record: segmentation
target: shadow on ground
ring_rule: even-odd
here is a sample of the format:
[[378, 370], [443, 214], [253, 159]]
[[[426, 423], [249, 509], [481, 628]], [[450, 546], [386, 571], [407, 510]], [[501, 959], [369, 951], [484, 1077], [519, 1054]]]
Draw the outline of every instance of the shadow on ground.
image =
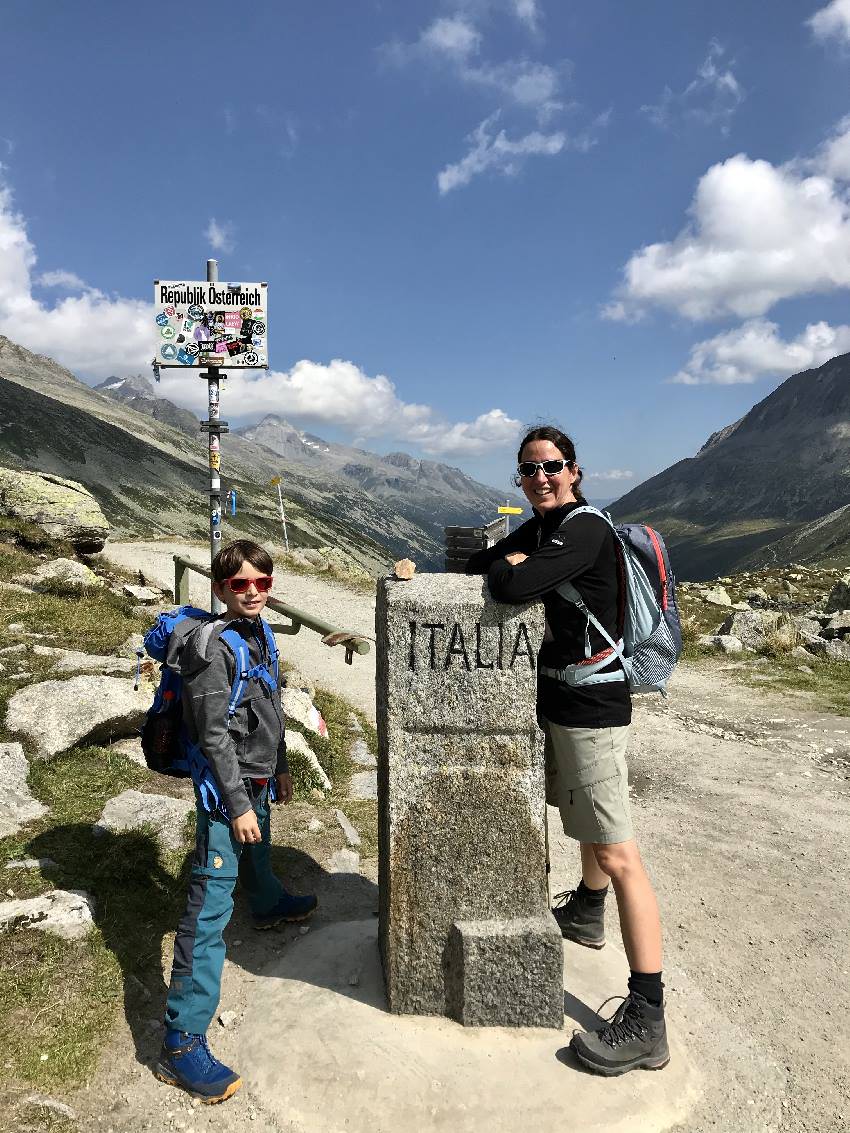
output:
[[[95, 899], [94, 919], [106, 948], [113, 954], [122, 975], [124, 1012], [134, 1043], [137, 1062], [150, 1067], [159, 1052], [167, 987], [163, 974], [171, 970], [171, 942], [164, 939], [174, 933], [185, 904], [193, 852], [186, 853], [175, 869], [166, 868], [161, 851], [153, 835], [137, 832], [109, 833], [95, 838], [90, 824], [57, 826], [32, 838], [26, 849], [35, 858], [54, 860], [58, 865], [44, 872], [62, 889], [83, 890]], [[371, 917], [377, 914], [377, 886], [358, 874], [331, 874], [309, 855], [290, 847], [272, 846], [273, 869], [289, 891], [297, 893], [315, 892], [320, 903], [310, 925]], [[228, 960], [254, 975], [264, 969], [277, 952], [299, 937], [299, 925], [262, 932], [254, 930], [237, 884], [234, 914], [225, 933]]]

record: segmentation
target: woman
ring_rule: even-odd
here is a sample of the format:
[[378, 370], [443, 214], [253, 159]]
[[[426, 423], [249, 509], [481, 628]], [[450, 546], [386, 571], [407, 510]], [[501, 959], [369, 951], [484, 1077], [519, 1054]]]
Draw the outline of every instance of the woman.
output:
[[556, 591], [563, 583], [570, 583], [613, 639], [619, 640], [618, 609], [622, 600], [615, 535], [602, 516], [587, 512], [566, 519], [586, 502], [579, 489], [582, 476], [571, 439], [554, 426], [533, 428], [523, 440], [518, 453], [518, 482], [534, 510], [534, 517], [491, 548], [472, 555], [466, 573], [487, 573], [491, 595], [500, 602], [523, 603], [541, 598], [546, 612], [546, 631], [539, 657], [538, 717], [546, 738], [547, 800], [559, 806], [565, 833], [580, 842], [582, 878], [577, 889], [560, 895], [553, 912], [565, 938], [596, 949], [604, 946], [604, 906], [610, 878], [616, 895], [623, 939], [631, 970], [627, 997], [612, 1020], [599, 1030], [575, 1034], [570, 1045], [583, 1064], [604, 1075], [617, 1075], [638, 1067], [660, 1069], [669, 1062], [663, 1004], [661, 930], [656, 898], [642, 863], [631, 824], [625, 755], [631, 715], [630, 691], [617, 655], [575, 604]]

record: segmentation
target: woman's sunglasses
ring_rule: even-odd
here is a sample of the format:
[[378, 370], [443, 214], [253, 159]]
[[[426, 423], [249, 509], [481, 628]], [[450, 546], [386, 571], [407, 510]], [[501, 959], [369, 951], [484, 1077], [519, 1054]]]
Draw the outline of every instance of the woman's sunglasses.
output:
[[517, 470], [520, 476], [527, 478], [531, 478], [535, 476], [538, 469], [541, 469], [546, 476], [552, 476], [559, 475], [570, 462], [564, 459], [551, 459], [540, 462], [524, 461], [518, 464]]
[[232, 593], [237, 594], [245, 594], [248, 590], [249, 586], [253, 584], [257, 591], [261, 593], [266, 593], [272, 588], [273, 582], [273, 576], [261, 576], [251, 579], [236, 577], [226, 579], [225, 583]]

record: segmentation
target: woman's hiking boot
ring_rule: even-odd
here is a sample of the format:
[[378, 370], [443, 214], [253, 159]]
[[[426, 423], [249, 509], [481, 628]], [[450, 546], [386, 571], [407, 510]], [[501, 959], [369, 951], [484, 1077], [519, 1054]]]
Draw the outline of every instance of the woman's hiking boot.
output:
[[313, 912], [317, 906], [317, 899], [315, 895], [296, 895], [284, 892], [272, 910], [262, 915], [252, 914], [252, 923], [254, 928], [261, 931], [273, 928], [283, 923], [295, 923], [306, 920]]
[[243, 1084], [240, 1076], [215, 1058], [210, 1049], [205, 1035], [192, 1034], [168, 1029], [166, 1033], [155, 1074], [159, 1080], [182, 1088], [205, 1104], [214, 1104], [224, 1101], [236, 1092]]
[[664, 1015], [664, 1005], [652, 1005], [639, 993], [632, 991], [624, 1000], [611, 1020], [598, 1030], [575, 1033], [569, 1045], [581, 1062], [590, 1069], [604, 1076], [616, 1076], [637, 1068], [657, 1070], [666, 1066], [670, 1059]]
[[555, 895], [553, 899], [552, 912], [564, 938], [593, 949], [600, 949], [605, 945], [604, 922], [604, 901], [589, 902], [584, 896], [580, 888]]

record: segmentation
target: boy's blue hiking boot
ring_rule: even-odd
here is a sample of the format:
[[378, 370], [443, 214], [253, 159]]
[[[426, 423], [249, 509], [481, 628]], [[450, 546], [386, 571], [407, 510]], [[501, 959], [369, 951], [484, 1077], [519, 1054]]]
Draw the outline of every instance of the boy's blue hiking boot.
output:
[[262, 915], [252, 915], [252, 922], [255, 929], [260, 931], [270, 929], [280, 924], [304, 921], [310, 916], [317, 906], [317, 899], [315, 895], [295, 895], [284, 892], [272, 910]]
[[206, 1036], [167, 1029], [155, 1075], [159, 1080], [182, 1088], [205, 1104], [215, 1104], [226, 1100], [242, 1086], [242, 1080], [240, 1076], [215, 1058], [210, 1050]]

